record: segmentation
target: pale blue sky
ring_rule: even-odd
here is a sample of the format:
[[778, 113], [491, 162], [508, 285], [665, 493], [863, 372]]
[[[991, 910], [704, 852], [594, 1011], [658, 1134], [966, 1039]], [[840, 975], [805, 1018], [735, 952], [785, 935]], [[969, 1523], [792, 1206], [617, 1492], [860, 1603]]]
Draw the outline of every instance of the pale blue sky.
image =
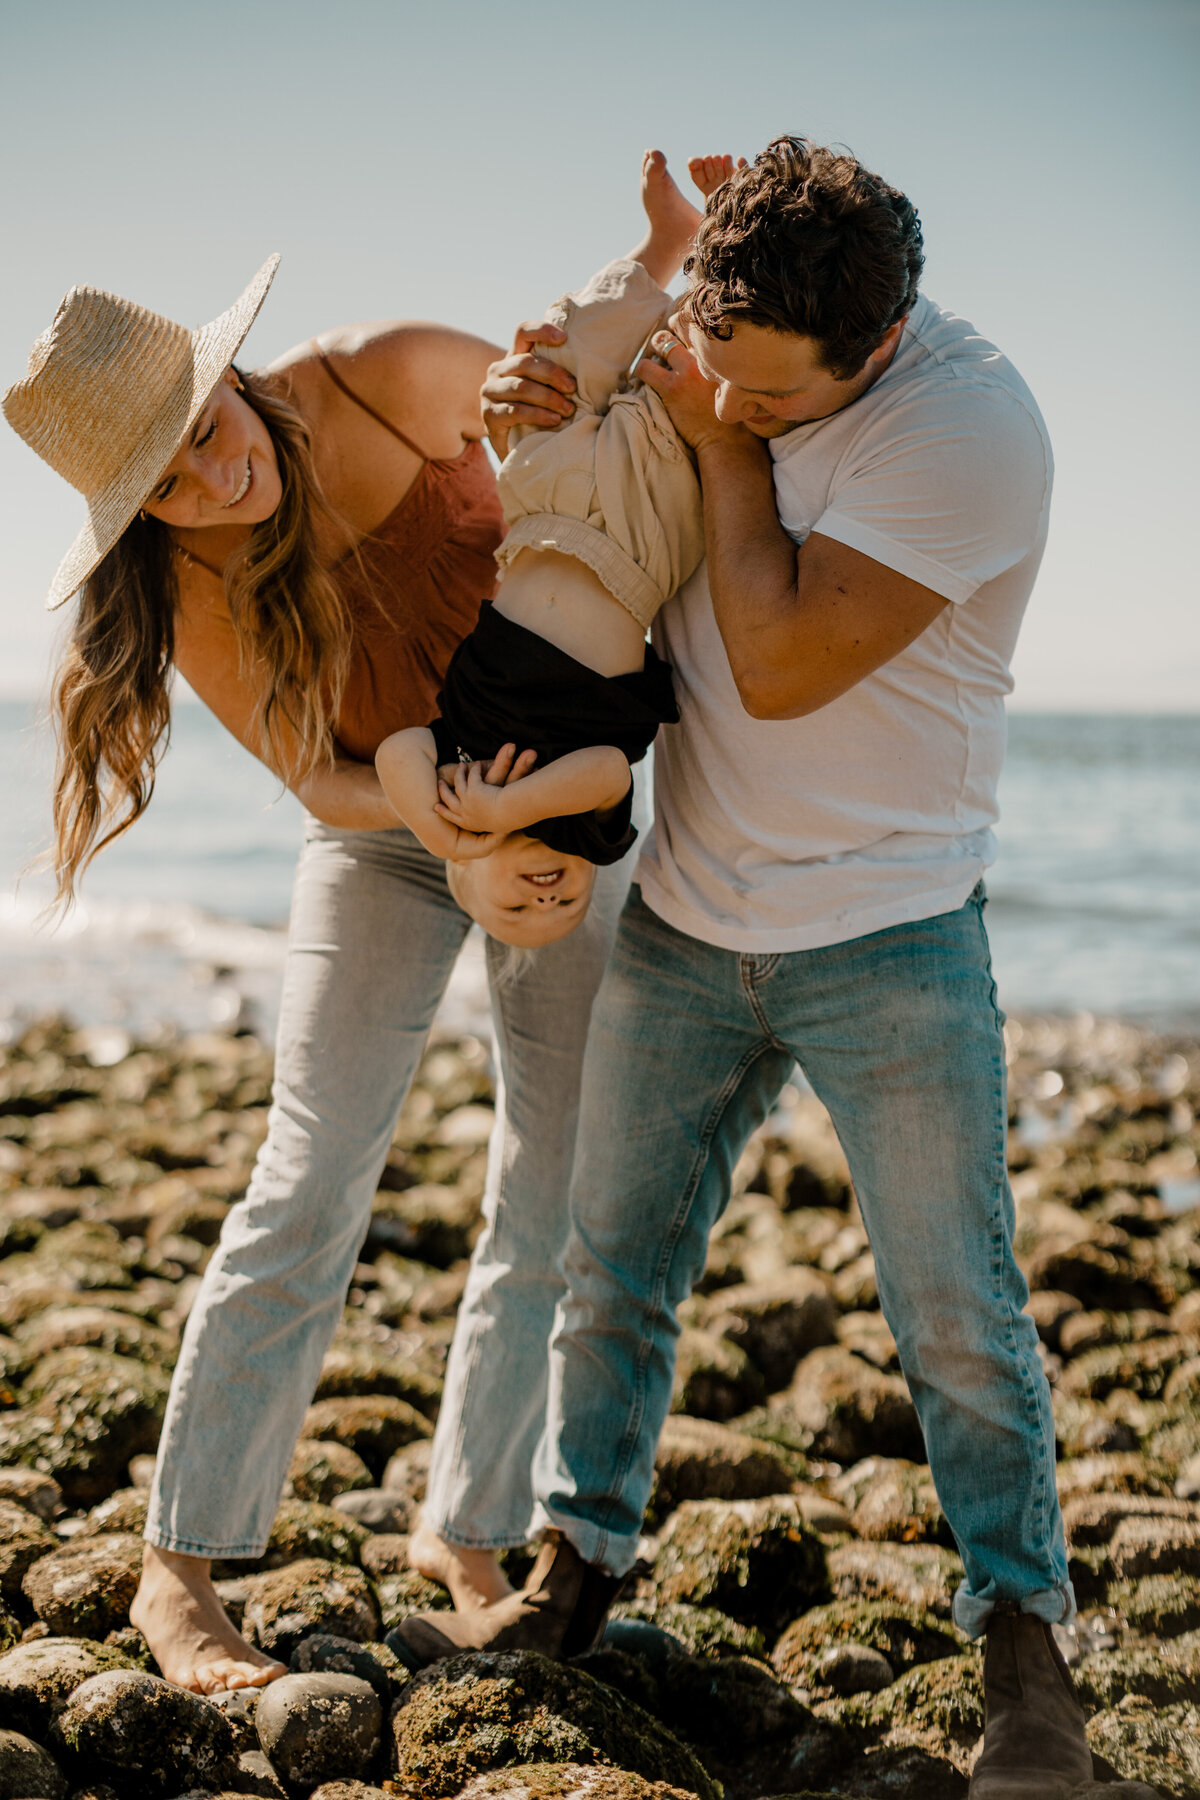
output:
[[[783, 129], [843, 143], [910, 193], [925, 220], [928, 294], [972, 320], [1013, 358], [1041, 401], [1057, 451], [1058, 479], [1051, 543], [1017, 658], [1018, 706], [1194, 710], [1200, 693], [1200, 638], [1192, 529], [1197, 512], [1195, 297], [1200, 290], [1194, 150], [1200, 10], [1194, 0], [845, 0], [757, 0], [745, 9], [696, 0], [518, 9], [481, 0], [238, 0], [183, 7], [158, 0], [0, 0], [0, 57], [6, 73], [0, 152], [5, 279], [0, 288], [0, 383], [21, 375], [28, 346], [74, 281], [116, 289], [193, 325], [223, 311], [271, 250], [284, 253], [279, 278], [246, 348], [252, 362], [350, 317], [429, 316], [506, 340], [512, 326], [632, 242], [638, 226], [636, 175], [641, 150], [659, 144], [678, 167], [693, 150], [752, 152]], [[53, 638], [40, 598], [82, 518], [82, 502], [5, 429], [0, 432], [0, 694], [34, 693], [43, 685]]]

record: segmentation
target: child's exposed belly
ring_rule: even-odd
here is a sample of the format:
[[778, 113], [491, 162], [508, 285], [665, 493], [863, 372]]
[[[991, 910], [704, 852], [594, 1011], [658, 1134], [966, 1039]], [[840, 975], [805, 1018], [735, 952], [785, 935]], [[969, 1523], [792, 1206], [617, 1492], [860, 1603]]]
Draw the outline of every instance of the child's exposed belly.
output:
[[493, 604], [504, 617], [538, 635], [599, 674], [610, 677], [642, 670], [645, 656], [645, 635], [642, 627], [609, 592], [591, 568], [577, 559], [555, 551], [522, 550], [505, 572]]

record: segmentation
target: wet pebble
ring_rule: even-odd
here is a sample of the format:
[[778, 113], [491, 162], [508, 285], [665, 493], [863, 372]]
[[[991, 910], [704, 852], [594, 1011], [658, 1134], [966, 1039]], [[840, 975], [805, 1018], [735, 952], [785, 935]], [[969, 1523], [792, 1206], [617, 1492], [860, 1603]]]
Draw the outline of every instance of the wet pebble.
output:
[[55, 1761], [44, 1748], [16, 1731], [0, 1728], [0, 1800], [64, 1800], [67, 1793], [67, 1781]]
[[364, 1773], [379, 1743], [384, 1714], [377, 1694], [369, 1682], [350, 1675], [328, 1671], [286, 1675], [265, 1688], [257, 1709], [256, 1724], [261, 1746], [286, 1783], [298, 1783], [336, 1776], [356, 1778]]

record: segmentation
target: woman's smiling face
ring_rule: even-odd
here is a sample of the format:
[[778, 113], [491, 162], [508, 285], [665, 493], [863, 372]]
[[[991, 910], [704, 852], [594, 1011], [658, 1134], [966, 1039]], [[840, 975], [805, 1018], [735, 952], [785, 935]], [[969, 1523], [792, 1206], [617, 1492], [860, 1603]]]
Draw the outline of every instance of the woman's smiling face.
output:
[[267, 426], [239, 392], [236, 373], [231, 367], [218, 383], [178, 452], [163, 472], [143, 507], [146, 513], [179, 530], [221, 526], [258, 524], [275, 514], [283, 493], [275, 450]]

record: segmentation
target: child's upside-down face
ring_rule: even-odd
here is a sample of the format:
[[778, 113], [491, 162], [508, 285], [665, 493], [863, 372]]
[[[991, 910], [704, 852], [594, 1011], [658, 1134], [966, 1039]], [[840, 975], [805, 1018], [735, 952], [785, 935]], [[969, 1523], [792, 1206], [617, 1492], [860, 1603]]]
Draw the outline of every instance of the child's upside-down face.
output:
[[512, 833], [487, 857], [455, 864], [455, 893], [460, 905], [491, 936], [504, 943], [522, 948], [538, 948], [567, 936], [583, 920], [589, 908], [595, 877], [595, 866], [582, 857], [564, 854], [523, 833]]

